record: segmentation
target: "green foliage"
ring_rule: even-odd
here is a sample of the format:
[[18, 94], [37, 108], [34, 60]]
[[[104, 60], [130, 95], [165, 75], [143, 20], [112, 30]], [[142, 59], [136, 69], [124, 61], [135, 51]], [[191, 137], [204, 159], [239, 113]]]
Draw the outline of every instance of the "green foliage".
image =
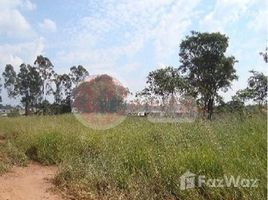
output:
[[64, 102], [64, 100], [70, 100], [72, 91], [72, 81], [70, 76], [66, 74], [62, 74], [62, 75], [55, 74], [54, 77], [55, 77], [53, 81], [54, 81], [55, 85], [54, 98], [56, 104], [60, 104]]
[[15, 71], [12, 65], [8, 64], [7, 66], [6, 64], [5, 70], [2, 75], [3, 75], [4, 79], [4, 86], [7, 90], [9, 98], [10, 97], [14, 97], [16, 95], [15, 88], [16, 83], [17, 79], [16, 81], [17, 76]]
[[[7, 137], [18, 151], [26, 154], [31, 158], [46, 164], [57, 163], [59, 167], [59, 172], [55, 180], [59, 187], [67, 187], [69, 192], [77, 199], [87, 199], [93, 196], [97, 199], [116, 199], [120, 198], [127, 199], [197, 199], [211, 200], [218, 199], [265, 199], [267, 192], [266, 186], [267, 182], [266, 176], [267, 160], [266, 156], [267, 150], [267, 120], [264, 114], [251, 113], [250, 116], [222, 115], [220, 119], [211, 122], [205, 121], [200, 121], [192, 123], [151, 123], [143, 118], [129, 118], [116, 128], [103, 131], [89, 129], [78, 123], [72, 115], [32, 117], [4, 118], [0, 120], [0, 132], [5, 132]], [[188, 170], [199, 175], [214, 178], [221, 178], [224, 174], [252, 178], [259, 178], [259, 188], [211, 188], [207, 187], [183, 191], [179, 189], [179, 177]]]
[[74, 66], [70, 68], [70, 72], [69, 76], [70, 76], [73, 83], [75, 87], [89, 75], [88, 71], [81, 65], [76, 66], [78, 67]]
[[248, 100], [252, 100], [254, 101], [260, 105], [265, 105], [267, 102], [267, 76], [262, 73], [263, 72], [259, 72], [252, 70], [249, 72], [252, 74], [248, 79], [248, 86], [246, 89], [240, 90], [235, 94], [237, 95], [233, 97], [244, 102]]
[[268, 47], [266, 47], [264, 51], [265, 52], [260, 52], [260, 54], [263, 58], [265, 63], [268, 63]]
[[222, 103], [221, 105], [217, 106], [217, 112], [232, 112], [230, 113], [237, 112], [243, 112], [244, 109], [245, 111], [245, 106], [243, 102], [238, 100], [232, 100], [226, 103]]
[[220, 33], [201, 33], [193, 31], [191, 35], [186, 37], [180, 44], [180, 51], [179, 56], [182, 64], [179, 69], [184, 74], [186, 78], [189, 82], [192, 88], [191, 94], [198, 98], [200, 104], [203, 105], [204, 109], [208, 114], [208, 118], [211, 119], [215, 102], [219, 97], [218, 93], [220, 89], [221, 90], [227, 91], [228, 87], [230, 87], [232, 81], [237, 79], [236, 72], [234, 68], [234, 64], [236, 61], [233, 56], [227, 57], [224, 55], [227, 49], [228, 45], [228, 38], [224, 35]]
[[[35, 113], [42, 114], [59, 114], [69, 112], [71, 112], [71, 101], [72, 89], [77, 86], [80, 81], [84, 80], [88, 73], [84, 67], [80, 65], [78, 67], [74, 66], [70, 68], [70, 74], [56, 74], [53, 69], [54, 67], [51, 61], [46, 57], [39, 55], [34, 62], [34, 66], [23, 64], [20, 65], [18, 74], [15, 70], [13, 66], [9, 64], [7, 64], [3, 73], [4, 81], [4, 86], [7, 90], [9, 97], [17, 98], [18, 96], [25, 107], [25, 114], [28, 115], [32, 109]], [[54, 94], [55, 103], [51, 105], [46, 99], [46, 95]], [[0, 94], [1, 92], [1, 84], [0, 86]], [[1, 101], [1, 94], [0, 96], [0, 103]], [[56, 110], [52, 112], [53, 108]]]
[[183, 79], [180, 75], [178, 71], [178, 69], [171, 67], [167, 67], [159, 69], [158, 69], [149, 73], [147, 77], [147, 81], [148, 87], [142, 92], [146, 93], [148, 92], [153, 95], [158, 95], [162, 97], [166, 97], [175, 93], [179, 91], [181, 92], [182, 91], [186, 88], [186, 84]]
[[52, 91], [51, 86], [51, 79], [54, 73], [53, 68], [54, 67], [52, 63], [48, 58], [41, 55], [39, 55], [34, 62], [41, 78], [42, 83], [40, 83], [42, 86], [41, 92], [42, 94], [42, 100], [46, 100], [46, 95], [51, 94]]
[[37, 72], [37, 68], [30, 65], [21, 64], [20, 67], [19, 73], [17, 75], [12, 65], [6, 65], [5, 71], [3, 73], [3, 77], [4, 75], [5, 82], [4, 86], [8, 89], [8, 93], [10, 97], [17, 97], [17, 96], [21, 97], [21, 101], [25, 106], [25, 111], [26, 115], [28, 115], [31, 107], [37, 103], [40, 97], [42, 90], [41, 91], [42, 82], [41, 75], [40, 77], [38, 70]]

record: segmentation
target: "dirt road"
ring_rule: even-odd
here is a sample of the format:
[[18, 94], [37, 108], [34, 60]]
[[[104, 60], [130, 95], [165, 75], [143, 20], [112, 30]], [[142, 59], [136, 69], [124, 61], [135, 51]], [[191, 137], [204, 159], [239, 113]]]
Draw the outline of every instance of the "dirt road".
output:
[[0, 200], [62, 200], [61, 196], [50, 190], [53, 186], [51, 180], [56, 172], [56, 167], [48, 166], [43, 166], [37, 163], [32, 162], [26, 167], [15, 167], [9, 172], [1, 176], [0, 177]]

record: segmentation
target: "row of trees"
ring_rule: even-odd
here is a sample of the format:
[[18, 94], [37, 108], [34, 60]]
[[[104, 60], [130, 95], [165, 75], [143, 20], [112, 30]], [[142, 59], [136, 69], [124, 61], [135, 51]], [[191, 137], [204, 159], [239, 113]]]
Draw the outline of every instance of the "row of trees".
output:
[[[152, 101], [159, 98], [163, 105], [167, 101], [174, 102], [178, 96], [185, 96], [190, 97], [195, 100], [198, 106], [202, 108], [203, 113], [210, 120], [214, 111], [215, 105], [224, 104], [223, 99], [219, 94], [220, 90], [226, 92], [230, 87], [233, 80], [238, 79], [234, 65], [237, 61], [234, 56], [226, 56], [225, 54], [228, 47], [228, 37], [220, 33], [201, 33], [192, 31], [181, 43], [180, 46], [179, 56], [181, 65], [177, 68], [170, 66], [150, 72], [147, 78], [147, 85], [137, 96], [144, 98], [148, 101]], [[47, 113], [52, 109], [56, 113], [71, 112], [71, 101], [72, 93], [80, 81], [84, 80], [88, 73], [86, 69], [80, 65], [71, 67], [69, 73], [65, 74], [57, 74], [54, 70], [54, 66], [48, 58], [42, 56], [38, 56], [33, 65], [25, 64], [21, 64], [17, 74], [12, 65], [6, 65], [3, 75], [4, 81], [4, 87], [7, 89], [9, 97], [19, 98], [25, 108], [26, 115], [33, 110], [36, 112]], [[259, 72], [251, 71], [251, 75], [248, 80], [248, 84], [247, 88], [238, 91], [230, 104], [237, 102], [242, 103], [249, 100], [257, 102], [260, 106], [266, 103], [267, 93], [267, 76]], [[102, 83], [111, 83], [111, 77], [105, 76], [99, 77], [101, 83], [96, 85], [110, 85]], [[47, 101], [47, 96], [54, 96], [54, 102], [52, 105]], [[267, 64], [267, 47], [264, 53], [260, 53]], [[87, 84], [88, 88], [92, 87], [93, 82]], [[107, 101], [104, 106], [112, 104]], [[100, 109], [104, 108], [101, 105]]]
[[[19, 98], [21, 102], [25, 108], [25, 114], [27, 115], [31, 112], [37, 112], [45, 114], [49, 112], [59, 113], [66, 112], [70, 112], [71, 108], [71, 94], [74, 87], [88, 75], [87, 71], [84, 67], [80, 65], [71, 67], [69, 74], [58, 74], [54, 71], [54, 67], [49, 59], [40, 55], [35, 59], [34, 65], [26, 64], [21, 64], [17, 73], [12, 65], [7, 64], [3, 73], [4, 86], [7, 90], [9, 97], [14, 98]], [[54, 103], [51, 105], [47, 99], [49, 95], [54, 97]]]
[[[227, 56], [225, 55], [228, 45], [228, 38], [226, 35], [219, 33], [200, 33], [194, 31], [181, 42], [179, 55], [181, 66], [177, 68], [171, 67], [167, 67], [150, 72], [147, 78], [147, 85], [141, 92], [137, 93], [137, 96], [144, 97], [148, 99], [152, 99], [152, 97], [160, 97], [164, 105], [166, 100], [174, 99], [177, 96], [189, 96], [195, 99], [200, 108], [202, 106], [203, 113], [209, 119], [211, 120], [215, 105], [223, 103], [223, 98], [219, 95], [219, 91], [223, 91], [226, 92], [231, 85], [232, 81], [238, 79], [234, 65], [237, 61], [234, 56]], [[262, 73], [254, 71], [251, 71], [252, 75], [248, 81], [248, 86], [246, 89], [238, 91], [237, 94], [233, 97], [233, 101], [244, 102], [251, 99], [259, 103], [260, 106], [266, 103], [267, 93], [267, 77]], [[267, 64], [267, 48], [265, 52], [261, 54]]]

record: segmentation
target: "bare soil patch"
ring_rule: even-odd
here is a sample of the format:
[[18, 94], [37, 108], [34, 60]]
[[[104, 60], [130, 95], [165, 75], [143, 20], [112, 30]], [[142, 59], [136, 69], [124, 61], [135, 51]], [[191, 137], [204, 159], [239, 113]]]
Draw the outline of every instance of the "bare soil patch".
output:
[[27, 167], [13, 167], [11, 171], [0, 176], [0, 200], [62, 200], [61, 196], [51, 189], [53, 188], [52, 179], [58, 169], [54, 166], [43, 166], [34, 162], [30, 162]]

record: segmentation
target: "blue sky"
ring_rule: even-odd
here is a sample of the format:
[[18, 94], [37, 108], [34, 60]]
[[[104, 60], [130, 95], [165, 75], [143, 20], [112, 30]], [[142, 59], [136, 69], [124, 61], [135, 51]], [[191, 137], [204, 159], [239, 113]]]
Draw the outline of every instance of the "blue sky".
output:
[[[67, 72], [71, 66], [81, 64], [87, 68], [91, 75], [106, 73], [112, 75], [128, 87], [133, 92], [143, 88], [145, 84], [145, 78], [149, 71], [165, 66], [172, 66], [176, 67], [180, 65], [178, 55], [180, 41], [192, 30], [207, 32], [220, 31], [230, 37], [227, 55], [234, 55], [239, 62], [235, 66], [240, 80], [234, 82], [231, 89], [223, 95], [227, 101], [237, 90], [246, 87], [246, 82], [249, 75], [248, 71], [253, 69], [267, 73], [267, 67], [258, 53], [264, 50], [267, 43], [268, 13], [267, 5], [265, 0], [151, 0], [93, 0], [89, 1], [83, 0], [78, 1], [74, 0], [0, 0], [0, 73], [7, 63], [12, 63], [17, 70], [21, 62], [32, 63], [37, 55], [41, 54], [49, 58], [55, 66], [55, 70], [59, 73]], [[4, 104], [8, 102], [4, 93]]]

